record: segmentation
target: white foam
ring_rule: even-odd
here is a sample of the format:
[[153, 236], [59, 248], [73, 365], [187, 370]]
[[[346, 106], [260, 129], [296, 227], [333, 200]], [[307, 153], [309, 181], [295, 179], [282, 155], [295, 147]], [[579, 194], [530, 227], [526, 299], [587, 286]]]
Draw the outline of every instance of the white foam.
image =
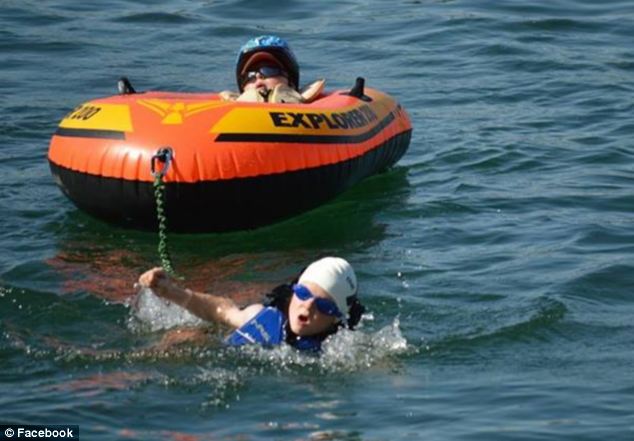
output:
[[193, 326], [200, 325], [204, 322], [185, 309], [177, 305], [160, 298], [153, 293], [151, 289], [147, 288], [142, 288], [130, 303], [132, 310], [132, 316], [129, 324], [132, 330], [137, 331], [148, 329], [154, 331], [169, 329], [180, 326]]
[[342, 330], [324, 342], [322, 349], [321, 363], [325, 367], [338, 370], [357, 370], [371, 367], [391, 357], [408, 351], [408, 345], [400, 330], [399, 318], [395, 318], [391, 325], [386, 326], [375, 332]]

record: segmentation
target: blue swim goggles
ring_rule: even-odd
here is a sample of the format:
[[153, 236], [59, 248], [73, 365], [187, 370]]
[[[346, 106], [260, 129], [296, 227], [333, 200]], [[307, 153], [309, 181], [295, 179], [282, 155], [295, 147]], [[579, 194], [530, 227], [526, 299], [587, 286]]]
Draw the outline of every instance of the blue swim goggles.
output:
[[340, 318], [343, 316], [336, 303], [332, 300], [320, 297], [313, 295], [309, 289], [303, 285], [298, 284], [294, 284], [292, 288], [295, 295], [299, 300], [304, 301], [310, 300], [311, 298], [315, 298], [315, 304], [318, 310], [323, 314]]

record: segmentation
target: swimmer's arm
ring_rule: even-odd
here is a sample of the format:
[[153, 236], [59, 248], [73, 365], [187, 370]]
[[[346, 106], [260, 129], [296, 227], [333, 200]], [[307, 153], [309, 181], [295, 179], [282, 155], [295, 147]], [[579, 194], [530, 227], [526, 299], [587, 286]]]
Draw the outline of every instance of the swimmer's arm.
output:
[[231, 299], [214, 295], [192, 291], [179, 286], [160, 268], [154, 268], [141, 275], [138, 283], [142, 286], [149, 287], [159, 296], [179, 305], [200, 318], [204, 320], [220, 323], [236, 328], [240, 327], [253, 317], [264, 307], [260, 304], [255, 304], [242, 309]]
[[171, 297], [165, 296], [161, 296], [176, 303], [185, 308], [193, 314], [204, 320], [222, 323], [235, 328], [239, 328], [258, 313], [264, 306], [257, 304], [251, 305], [241, 310], [236, 303], [231, 299], [210, 294], [197, 292], [174, 285], [172, 292], [170, 293]]

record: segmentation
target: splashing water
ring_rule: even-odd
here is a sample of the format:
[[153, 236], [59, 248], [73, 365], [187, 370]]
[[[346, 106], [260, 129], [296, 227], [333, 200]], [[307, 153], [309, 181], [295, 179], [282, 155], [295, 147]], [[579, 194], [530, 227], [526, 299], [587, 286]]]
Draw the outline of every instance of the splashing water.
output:
[[153, 293], [151, 289], [147, 288], [142, 288], [131, 302], [132, 314], [128, 323], [131, 330], [138, 331], [148, 329], [153, 332], [154, 331], [170, 329], [179, 326], [194, 326], [201, 325], [203, 321], [183, 308], [160, 298]]
[[386, 326], [374, 333], [367, 333], [360, 331], [343, 330], [335, 335], [323, 345], [323, 357], [324, 366], [337, 369], [350, 369], [355, 370], [371, 367], [381, 360], [387, 359], [391, 356], [406, 353], [409, 347], [406, 340], [401, 332], [399, 319], [395, 318], [391, 325]]

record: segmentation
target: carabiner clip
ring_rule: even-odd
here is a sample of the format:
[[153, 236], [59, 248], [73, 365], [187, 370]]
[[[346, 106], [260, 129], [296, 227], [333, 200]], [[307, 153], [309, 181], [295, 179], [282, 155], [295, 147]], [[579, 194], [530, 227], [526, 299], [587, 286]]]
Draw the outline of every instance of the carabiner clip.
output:
[[[156, 178], [165, 176], [169, 169], [172, 160], [174, 155], [172, 148], [168, 147], [163, 147], [158, 150], [156, 154], [152, 156], [151, 163], [151, 172], [152, 176]], [[157, 160], [165, 164], [161, 170], [157, 172], [156, 169], [156, 162]]]

